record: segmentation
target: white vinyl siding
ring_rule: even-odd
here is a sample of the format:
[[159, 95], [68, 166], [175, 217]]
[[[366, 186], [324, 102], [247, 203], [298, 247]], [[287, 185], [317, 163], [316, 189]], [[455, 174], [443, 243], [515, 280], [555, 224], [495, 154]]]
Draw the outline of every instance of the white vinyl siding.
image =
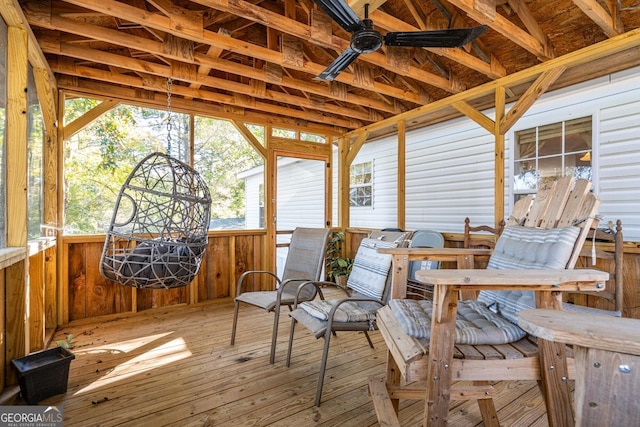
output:
[[[603, 218], [602, 226], [619, 218], [623, 221], [625, 240], [640, 242], [640, 141], [640, 67], [600, 78], [543, 95], [505, 136], [505, 217], [511, 212], [513, 203], [511, 187], [513, 131], [588, 116], [593, 116], [593, 178], [594, 190], [601, 199], [600, 214]], [[463, 232], [465, 216], [469, 216], [474, 224], [494, 224], [494, 137], [468, 118], [461, 118], [413, 131], [407, 133], [406, 162], [406, 229], [433, 229], [446, 232]], [[373, 161], [373, 207], [350, 208], [350, 226], [373, 228], [395, 227], [397, 223], [397, 135], [364, 144], [353, 163]], [[307, 183], [296, 177], [295, 183], [304, 188]], [[338, 204], [334, 197], [334, 227]], [[492, 110], [482, 112], [492, 118], [494, 114]], [[337, 172], [334, 176], [334, 188], [337, 188]], [[337, 166], [337, 155], [333, 159]]]
[[494, 168], [493, 164], [494, 152], [494, 137], [467, 118], [462, 118], [442, 124], [407, 133], [406, 204], [406, 222], [408, 230], [429, 229], [453, 232], [462, 230], [465, 217], [470, 217], [473, 224], [492, 224], [494, 208]]
[[354, 160], [353, 164], [373, 161], [373, 205], [369, 207], [350, 207], [350, 227], [380, 228], [386, 228], [397, 227], [397, 135], [392, 137], [388, 137], [370, 144], [365, 144]]
[[622, 220], [625, 239], [640, 240], [640, 107], [640, 89], [635, 91], [635, 99], [613, 107], [603, 108], [600, 112], [599, 182], [599, 193], [601, 200], [600, 214], [604, 217], [604, 223], [618, 219]]
[[[325, 185], [325, 162], [314, 160], [298, 160], [283, 166], [279, 161], [277, 191], [277, 230], [291, 230], [296, 227], [324, 227]], [[284, 163], [292, 159], [287, 158]]]

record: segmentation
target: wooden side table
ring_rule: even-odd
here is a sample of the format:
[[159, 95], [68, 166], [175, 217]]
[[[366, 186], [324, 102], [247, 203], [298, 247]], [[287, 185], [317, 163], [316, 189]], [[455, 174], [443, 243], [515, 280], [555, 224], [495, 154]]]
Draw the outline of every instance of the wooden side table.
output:
[[599, 427], [603, 426], [614, 427], [640, 426], [640, 319], [616, 318], [586, 314], [544, 309], [520, 311], [519, 326], [531, 334], [550, 341], [571, 344], [574, 348], [576, 370], [575, 397], [576, 425]]

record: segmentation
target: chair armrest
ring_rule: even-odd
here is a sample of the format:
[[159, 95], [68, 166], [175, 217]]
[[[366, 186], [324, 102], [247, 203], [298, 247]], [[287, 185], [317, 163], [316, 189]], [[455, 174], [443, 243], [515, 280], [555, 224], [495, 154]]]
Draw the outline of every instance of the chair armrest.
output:
[[521, 290], [526, 289], [544, 291], [589, 290], [594, 291], [605, 290], [604, 283], [610, 277], [607, 272], [590, 269], [569, 270], [565, 269], [501, 270], [488, 270], [460, 269], [458, 270], [423, 270], [416, 272], [416, 278], [422, 282], [438, 285], [451, 286], [456, 290], [467, 289], [478, 290], [487, 289], [510, 290]]
[[242, 286], [246, 278], [252, 275], [265, 274], [270, 276], [274, 278], [276, 282], [276, 288], [280, 287], [281, 281], [274, 272], [259, 270], [252, 270], [244, 272], [239, 278], [236, 287], [236, 297], [242, 293]]
[[338, 300], [333, 302], [332, 307], [328, 315], [328, 319], [327, 330], [331, 330], [331, 325], [332, 325], [335, 313], [341, 305], [347, 302], [369, 302], [379, 304], [382, 308], [385, 304], [379, 300], [371, 298], [364, 298], [360, 297], [358, 298], [346, 298]]
[[293, 309], [297, 308], [298, 304], [298, 301], [300, 294], [304, 288], [309, 285], [316, 287], [317, 292], [321, 295], [321, 299], [324, 299], [324, 297], [321, 290], [321, 286], [331, 286], [341, 290], [348, 296], [350, 295], [347, 290], [341, 286], [333, 282], [327, 281], [307, 281], [300, 284], [297, 289], [296, 296], [295, 294]]

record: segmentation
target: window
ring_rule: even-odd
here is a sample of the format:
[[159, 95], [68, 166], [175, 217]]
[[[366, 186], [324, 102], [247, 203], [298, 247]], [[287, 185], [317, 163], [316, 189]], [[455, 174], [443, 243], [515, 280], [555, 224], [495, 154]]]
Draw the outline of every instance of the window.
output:
[[352, 165], [350, 169], [350, 206], [357, 207], [372, 207], [372, 202], [373, 188], [372, 186], [373, 162], [366, 162]]
[[534, 193], [547, 182], [554, 181], [563, 176], [572, 176], [592, 180], [592, 170], [591, 154], [592, 146], [592, 117], [584, 117], [576, 119], [518, 131], [514, 135], [514, 166], [513, 187], [514, 195], [516, 200], [524, 195]]
[[[171, 125], [171, 147], [167, 137], [167, 115], [166, 111], [120, 104], [65, 142], [64, 171], [65, 204], [64, 208], [65, 234], [93, 234], [104, 233], [110, 222], [118, 192], [134, 166], [147, 155], [156, 151], [168, 153], [188, 163], [190, 134], [189, 115], [172, 112]], [[65, 124], [70, 123], [73, 119], [81, 116], [101, 102], [85, 98], [73, 98], [65, 100]]]
[[35, 239], [44, 235], [41, 226], [43, 222], [43, 161], [44, 139], [44, 127], [42, 113], [37, 94], [32, 65], [28, 65], [28, 88], [27, 92], [28, 100], [28, 132], [27, 136], [28, 162], [28, 188], [27, 192], [28, 202], [28, 239]]
[[[229, 121], [199, 116], [194, 116], [194, 167], [202, 176], [209, 188], [212, 200], [211, 211], [210, 229], [239, 229], [252, 228], [256, 227], [256, 222], [262, 226], [264, 221], [263, 214], [263, 208], [258, 212], [247, 212], [247, 197], [254, 201], [249, 205], [254, 207], [260, 196], [252, 187], [248, 189], [245, 180], [238, 174], [264, 164], [263, 159], [253, 147]], [[263, 184], [263, 173], [255, 178]]]
[[275, 128], [272, 128], [272, 136], [277, 137], [289, 139], [296, 139], [298, 135], [296, 131], [288, 129], [278, 128], [273, 127]]

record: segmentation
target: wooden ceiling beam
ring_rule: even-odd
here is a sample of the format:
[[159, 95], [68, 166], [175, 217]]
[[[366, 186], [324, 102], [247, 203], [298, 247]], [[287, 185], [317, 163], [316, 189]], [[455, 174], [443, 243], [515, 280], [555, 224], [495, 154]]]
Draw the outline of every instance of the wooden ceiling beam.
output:
[[[254, 110], [279, 116], [296, 118], [311, 122], [323, 123], [349, 129], [353, 129], [361, 126], [357, 120], [351, 120], [332, 116], [324, 115], [317, 111], [303, 111], [255, 100], [247, 96], [238, 96], [222, 94], [207, 91], [197, 90], [173, 84], [172, 89], [172, 94], [200, 99], [222, 105], [228, 108], [237, 108]], [[161, 78], [148, 76], [146, 77], [130, 76], [83, 66], [53, 62], [51, 66], [53, 71], [67, 76], [82, 77], [112, 84], [132, 87], [166, 94], [166, 80]], [[172, 98], [172, 106], [174, 102], [178, 98]], [[104, 93], [104, 97], [110, 93]]]
[[508, 0], [508, 4], [521, 20], [531, 35], [535, 38], [542, 44], [545, 51], [553, 52], [554, 49], [550, 40], [547, 35], [543, 32], [538, 23], [532, 15], [524, 0]]
[[[87, 37], [145, 52], [165, 58], [192, 63], [202, 67], [206, 67], [228, 73], [272, 83], [330, 98], [394, 114], [403, 112], [396, 109], [393, 102], [384, 102], [364, 96], [356, 95], [344, 91], [337, 95], [331, 88], [322, 83], [307, 82], [287, 77], [280, 77], [276, 83], [266, 70], [262, 70], [218, 58], [205, 54], [194, 52], [192, 60], [181, 53], [174, 54], [165, 50], [162, 42], [160, 42], [94, 25], [82, 23], [56, 15], [51, 15], [48, 8], [44, 11], [34, 8], [40, 4], [29, 3], [25, 10], [30, 25], [77, 35]], [[223, 50], [215, 45], [211, 47], [217, 51]]]
[[[613, 37], [624, 32], [624, 30], [619, 20], [614, 18], [610, 13], [595, 0], [573, 0], [573, 3], [577, 6], [593, 21], [601, 28], [608, 37]], [[617, 9], [618, 5], [616, 2], [611, 2], [612, 6]], [[615, 16], [619, 15], [616, 11]]]
[[[171, 66], [164, 65], [100, 51], [75, 45], [60, 43], [56, 38], [38, 38], [41, 47], [45, 53], [53, 53], [83, 60], [90, 60], [100, 55], [101, 63], [141, 73], [154, 75], [166, 79], [170, 77], [175, 80], [184, 81], [188, 83], [194, 83], [255, 98], [260, 98], [311, 109], [367, 122], [383, 118], [370, 112], [362, 113], [350, 108], [342, 108], [329, 104], [321, 105], [311, 102], [305, 98], [285, 94], [271, 90], [257, 90], [254, 86], [199, 74], [191, 68], [184, 68], [188, 64], [180, 63], [175, 63]], [[191, 90], [184, 95], [198, 98], [204, 98], [213, 92], [202, 90]], [[217, 102], [223, 102], [221, 97]]]
[[[271, 125], [303, 130], [315, 133], [322, 133], [337, 137], [344, 132], [344, 128], [336, 127], [323, 123], [315, 123], [289, 117], [283, 117], [251, 110], [244, 110], [239, 113], [223, 105], [218, 105], [206, 102], [180, 99], [172, 99], [172, 110], [182, 112], [228, 120], [237, 120], [243, 122], [257, 124], [266, 126]], [[98, 99], [107, 98], [111, 99], [116, 98], [133, 105], [155, 108], [166, 108], [167, 102], [166, 95], [157, 92], [134, 88], [118, 86], [93, 80], [87, 80], [71, 76], [61, 75], [58, 79], [58, 87], [63, 90], [75, 96], [89, 97]]]
[[[282, 53], [265, 48], [261, 46], [221, 35], [201, 28], [199, 32], [179, 30], [174, 28], [168, 17], [151, 13], [114, 0], [64, 0], [64, 1], [96, 11], [160, 30], [201, 43], [218, 46], [224, 49], [250, 57], [253, 57], [284, 66], [285, 62]], [[392, 97], [418, 103], [419, 101], [415, 95], [387, 85], [383, 85], [375, 82], [370, 86], [359, 83], [356, 77], [349, 73], [342, 73], [335, 79], [352, 86], [371, 91], [379, 92]], [[325, 70], [326, 66], [307, 62], [300, 66], [293, 64], [286, 64], [287, 67], [316, 76]], [[248, 6], [250, 12], [260, 16], [265, 12], [278, 17], [291, 25], [309, 27], [300, 23], [266, 11], [247, 2], [242, 2]], [[425, 73], [430, 75], [434, 80], [445, 81], [441, 77]], [[304, 39], [309, 40], [309, 32]], [[217, 9], [226, 9], [221, 5]], [[375, 54], [362, 55], [370, 57]], [[384, 55], [380, 56], [384, 63]], [[462, 91], [461, 87], [457, 92]]]
[[[330, 48], [340, 53], [349, 47], [349, 41], [332, 35], [330, 42], [312, 37], [311, 27], [305, 24], [251, 4], [243, 0], [191, 0], [196, 3], [240, 16], [298, 38], [322, 46]], [[384, 54], [377, 52], [361, 55], [358, 59], [401, 75], [421, 81], [426, 84], [442, 89], [450, 93], [458, 93], [466, 88], [458, 82], [449, 81], [437, 75], [429, 73], [416, 67], [411, 67], [406, 71], [389, 66]]]
[[555, 57], [555, 52], [550, 50], [550, 46], [546, 46], [535, 37], [525, 31], [495, 11], [495, 2], [492, 10], [488, 0], [448, 0], [449, 2], [463, 11], [472, 19], [481, 24], [487, 25], [494, 30], [501, 34], [508, 40], [518, 45], [536, 56], [539, 60], [543, 61], [551, 59]]
[[[426, 50], [457, 62], [464, 66], [479, 72], [493, 79], [501, 78], [506, 75], [506, 70], [492, 54], [490, 64], [470, 54], [459, 48], [424, 48]], [[371, 19], [373, 19], [376, 25], [388, 31], [418, 31], [422, 29], [413, 26], [379, 10], [371, 14]], [[437, 28], [426, 27], [426, 30], [434, 30]]]

